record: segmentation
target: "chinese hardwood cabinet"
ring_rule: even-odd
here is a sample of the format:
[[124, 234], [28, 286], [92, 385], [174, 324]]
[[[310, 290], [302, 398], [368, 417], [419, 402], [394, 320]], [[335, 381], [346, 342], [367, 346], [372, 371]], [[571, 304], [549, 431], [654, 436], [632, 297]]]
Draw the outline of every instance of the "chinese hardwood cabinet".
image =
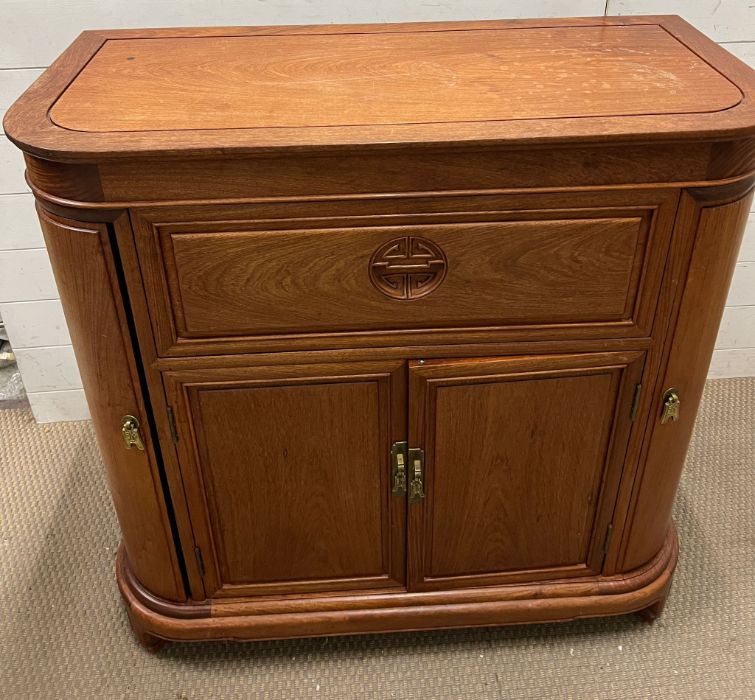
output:
[[161, 640], [249, 639], [489, 625], [641, 612], [657, 615], [669, 591], [678, 548], [670, 513], [750, 202], [755, 164], [755, 82], [750, 69], [675, 16], [471, 23], [96, 31], [83, 33], [10, 109], [4, 122], [8, 137], [22, 149], [104, 459], [123, 538], [116, 577], [135, 630], [146, 646]]

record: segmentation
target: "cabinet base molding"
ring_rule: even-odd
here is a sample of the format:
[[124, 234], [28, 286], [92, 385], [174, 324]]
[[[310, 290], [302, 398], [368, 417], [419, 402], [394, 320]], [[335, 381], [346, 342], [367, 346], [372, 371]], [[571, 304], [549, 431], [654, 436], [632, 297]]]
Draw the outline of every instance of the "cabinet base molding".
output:
[[141, 644], [154, 650], [162, 641], [219, 640], [264, 640], [304, 637], [378, 633], [566, 621], [585, 618], [657, 611], [653, 619], [660, 613], [669, 591], [678, 555], [677, 532], [672, 525], [662, 549], [650, 562], [634, 571], [619, 575], [587, 578], [582, 581], [556, 581], [525, 585], [514, 585], [443, 592], [279, 598], [272, 600], [176, 604], [158, 598], [144, 589], [134, 577], [121, 547], [116, 563], [117, 581], [132, 625]]

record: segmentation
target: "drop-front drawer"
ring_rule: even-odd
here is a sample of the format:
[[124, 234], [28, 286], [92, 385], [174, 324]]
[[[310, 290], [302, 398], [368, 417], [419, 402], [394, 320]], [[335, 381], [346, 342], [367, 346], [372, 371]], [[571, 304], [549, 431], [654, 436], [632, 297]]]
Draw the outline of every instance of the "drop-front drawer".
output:
[[293, 210], [284, 206], [179, 207], [133, 211], [136, 240], [151, 319], [162, 355], [233, 351], [273, 346], [282, 337], [306, 347], [391, 344], [419, 333], [428, 342], [452, 331], [461, 335], [544, 338], [628, 337], [648, 335], [669, 242], [674, 193], [633, 193], [633, 199], [625, 193], [507, 198], [475, 197], [374, 203], [350, 202], [309, 204]]

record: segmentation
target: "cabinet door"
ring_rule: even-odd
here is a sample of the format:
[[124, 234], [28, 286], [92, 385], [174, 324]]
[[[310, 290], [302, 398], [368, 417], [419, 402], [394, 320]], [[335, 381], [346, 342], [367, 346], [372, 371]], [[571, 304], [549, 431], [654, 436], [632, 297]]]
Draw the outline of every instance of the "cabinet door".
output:
[[[550, 356], [418, 361], [410, 362], [410, 447], [424, 448], [424, 497], [409, 506], [409, 586], [415, 590], [500, 584], [515, 581], [597, 574], [602, 566], [603, 550], [631, 430], [633, 400], [642, 371], [644, 352], [613, 352]], [[410, 451], [409, 473], [415, 465]]]
[[390, 494], [390, 444], [406, 438], [405, 362], [383, 362], [193, 370], [164, 373], [167, 394], [175, 412], [178, 438], [177, 447], [196, 539], [204, 564], [207, 597], [405, 587], [405, 499]]

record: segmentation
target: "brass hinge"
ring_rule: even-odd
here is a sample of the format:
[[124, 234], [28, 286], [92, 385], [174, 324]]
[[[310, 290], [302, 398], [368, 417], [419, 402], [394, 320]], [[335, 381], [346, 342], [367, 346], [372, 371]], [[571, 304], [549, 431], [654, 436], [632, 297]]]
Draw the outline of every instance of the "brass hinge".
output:
[[198, 568], [201, 576], [204, 577], [205, 573], [205, 568], [202, 553], [200, 547], [195, 547], [194, 550]]
[[635, 388], [632, 402], [630, 412], [630, 421], [633, 422], [635, 421], [639, 405], [641, 392], [642, 388], [642, 384], [638, 383]]
[[171, 406], [167, 406], [167, 413], [169, 424], [171, 436], [174, 443], [178, 443], [178, 436], [174, 412]]
[[607, 527], [603, 543], [602, 550], [602, 554], [606, 555], [608, 551], [611, 542], [612, 536], [613, 526], [610, 522]]
[[401, 441], [393, 444], [391, 450], [391, 489], [393, 494], [400, 496], [405, 496], [407, 489], [407, 441]]

